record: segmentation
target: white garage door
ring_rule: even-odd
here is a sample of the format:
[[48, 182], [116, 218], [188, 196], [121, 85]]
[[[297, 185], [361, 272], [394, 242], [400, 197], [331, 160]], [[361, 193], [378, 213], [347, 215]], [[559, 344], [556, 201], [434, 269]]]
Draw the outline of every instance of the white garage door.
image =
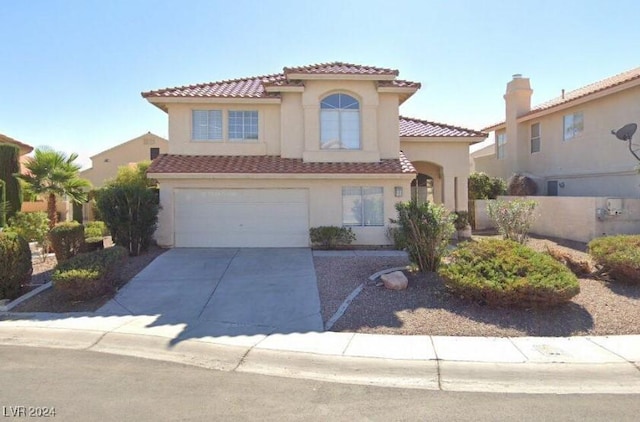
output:
[[174, 198], [175, 210], [175, 244], [179, 247], [305, 247], [309, 245], [308, 234], [308, 206], [307, 191], [302, 189], [176, 189]]

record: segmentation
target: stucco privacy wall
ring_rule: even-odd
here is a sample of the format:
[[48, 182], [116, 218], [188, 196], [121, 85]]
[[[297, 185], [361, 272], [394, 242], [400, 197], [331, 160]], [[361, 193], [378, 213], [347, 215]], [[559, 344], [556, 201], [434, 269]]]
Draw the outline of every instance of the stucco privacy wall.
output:
[[[363, 176], [349, 175], [349, 179], [343, 178], [303, 179], [295, 179], [290, 175], [269, 179], [264, 175], [257, 174], [248, 178], [226, 177], [217, 173], [215, 179], [196, 178], [180, 179], [162, 179], [160, 185], [160, 200], [162, 208], [159, 214], [159, 222], [155, 237], [160, 246], [174, 246], [174, 189], [186, 188], [207, 189], [303, 189], [309, 190], [309, 227], [325, 226], [329, 225], [342, 226], [342, 187], [351, 186], [381, 186], [384, 190], [384, 216], [385, 226], [388, 225], [389, 218], [396, 218], [395, 203], [410, 200], [410, 182], [414, 175], [388, 175], [383, 179]], [[360, 245], [385, 245], [393, 243], [386, 237], [386, 227], [351, 227], [357, 237], [354, 243]], [[398, 198], [393, 195], [395, 186], [403, 186], [403, 196]]]
[[[539, 204], [536, 209], [537, 217], [530, 231], [535, 234], [572, 240], [586, 242], [600, 236], [620, 234], [640, 234], [640, 199], [621, 198], [621, 215], [609, 215], [607, 211], [607, 198], [603, 197], [523, 197], [534, 200]], [[476, 230], [494, 227], [493, 223], [488, 217], [486, 210], [488, 201], [475, 201]], [[505, 196], [498, 199], [509, 200], [518, 198]]]

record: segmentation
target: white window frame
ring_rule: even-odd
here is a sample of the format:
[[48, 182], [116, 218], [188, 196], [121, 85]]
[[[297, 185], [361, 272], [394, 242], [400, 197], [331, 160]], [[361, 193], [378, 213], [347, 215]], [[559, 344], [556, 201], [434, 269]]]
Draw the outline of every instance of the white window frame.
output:
[[[228, 139], [232, 142], [258, 142], [260, 129], [259, 124], [260, 119], [258, 110], [227, 110], [228, 134]], [[236, 130], [232, 128], [232, 119], [235, 114], [239, 114], [242, 120], [240, 124], [241, 133], [241, 137], [232, 136], [232, 131]], [[255, 136], [251, 129], [254, 124], [253, 119], [255, 114]]]
[[[320, 102], [320, 150], [362, 150], [361, 103], [357, 98], [352, 95], [341, 92], [325, 95]], [[357, 120], [357, 147], [350, 147], [344, 142], [343, 133], [346, 117], [355, 115]], [[335, 95], [343, 95], [353, 99], [358, 108], [323, 108], [322, 103], [328, 98]], [[323, 123], [324, 119], [331, 114], [335, 114], [337, 118], [337, 139], [323, 139], [326, 133], [324, 125], [329, 123]]]
[[[223, 112], [219, 109], [193, 109], [191, 115], [191, 137], [192, 141], [201, 142], [209, 142], [211, 141], [218, 142], [223, 140]], [[198, 122], [197, 114], [201, 117], [207, 116], [202, 122]], [[197, 124], [203, 127], [199, 132], [195, 129]], [[219, 118], [218, 122], [214, 121], [215, 118]], [[214, 124], [214, 128], [210, 127]]]
[[[380, 227], [384, 226], [384, 188], [380, 186], [366, 186], [362, 187], [354, 186], [346, 186], [342, 188], [342, 218], [343, 226], [350, 227]], [[348, 196], [357, 196], [358, 194], [350, 193], [359, 189], [359, 196], [361, 206], [360, 211], [359, 222], [355, 223], [351, 222], [345, 222], [345, 194]], [[380, 220], [373, 221], [367, 221], [367, 215], [371, 213], [370, 209], [368, 213], [366, 207], [367, 202], [365, 200], [368, 195], [373, 195], [380, 196], [380, 204], [376, 205], [380, 207]]]
[[581, 112], [577, 112], [569, 114], [563, 116], [563, 140], [566, 141], [579, 137], [584, 131], [584, 114]]
[[[533, 154], [541, 151], [541, 126], [539, 122], [531, 125], [530, 130], [530, 153]], [[537, 135], [534, 134], [534, 127], [537, 127]], [[538, 146], [537, 147], [534, 151], [534, 145]]]
[[503, 132], [501, 133], [497, 133], [495, 142], [496, 146], [496, 159], [501, 160], [505, 158], [506, 154], [506, 134], [507, 133]]

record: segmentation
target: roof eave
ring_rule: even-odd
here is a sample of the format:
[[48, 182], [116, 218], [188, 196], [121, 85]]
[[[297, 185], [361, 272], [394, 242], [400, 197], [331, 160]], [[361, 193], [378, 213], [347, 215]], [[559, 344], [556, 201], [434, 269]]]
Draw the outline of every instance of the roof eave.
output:
[[470, 135], [464, 136], [400, 136], [400, 141], [415, 142], [434, 142], [457, 143], [461, 143], [474, 144], [482, 142], [487, 138], [486, 134], [483, 136], [474, 136]]
[[415, 176], [415, 172], [392, 173], [175, 173], [153, 172], [148, 172], [147, 176], [151, 178], [160, 180], [165, 179], [343, 179], [347, 178], [351, 179], [355, 178], [360, 179], [378, 179], [382, 178], [389, 179], [413, 179]]
[[309, 73], [291, 72], [286, 74], [287, 79], [292, 80], [365, 80], [380, 81], [378, 80], [392, 81], [396, 79], [397, 75], [393, 74], [371, 74], [351, 73], [347, 74], [343, 73]]
[[253, 103], [257, 102], [265, 104], [280, 104], [281, 100], [280, 97], [228, 97], [206, 96], [195, 97], [189, 96], [176, 96], [166, 97], [155, 96], [145, 98], [151, 103], [162, 109], [163, 111], [167, 111], [166, 106], [168, 104], [185, 103], [189, 104], [202, 103], [224, 103], [228, 104], [241, 103]]

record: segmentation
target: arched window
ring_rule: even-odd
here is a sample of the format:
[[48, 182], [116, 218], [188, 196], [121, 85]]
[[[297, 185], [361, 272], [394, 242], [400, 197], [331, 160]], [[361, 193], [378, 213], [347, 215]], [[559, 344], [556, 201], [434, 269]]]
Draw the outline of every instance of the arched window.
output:
[[321, 149], [360, 149], [360, 109], [359, 102], [354, 98], [346, 94], [337, 93], [327, 96], [321, 102], [320, 122], [321, 134]]

